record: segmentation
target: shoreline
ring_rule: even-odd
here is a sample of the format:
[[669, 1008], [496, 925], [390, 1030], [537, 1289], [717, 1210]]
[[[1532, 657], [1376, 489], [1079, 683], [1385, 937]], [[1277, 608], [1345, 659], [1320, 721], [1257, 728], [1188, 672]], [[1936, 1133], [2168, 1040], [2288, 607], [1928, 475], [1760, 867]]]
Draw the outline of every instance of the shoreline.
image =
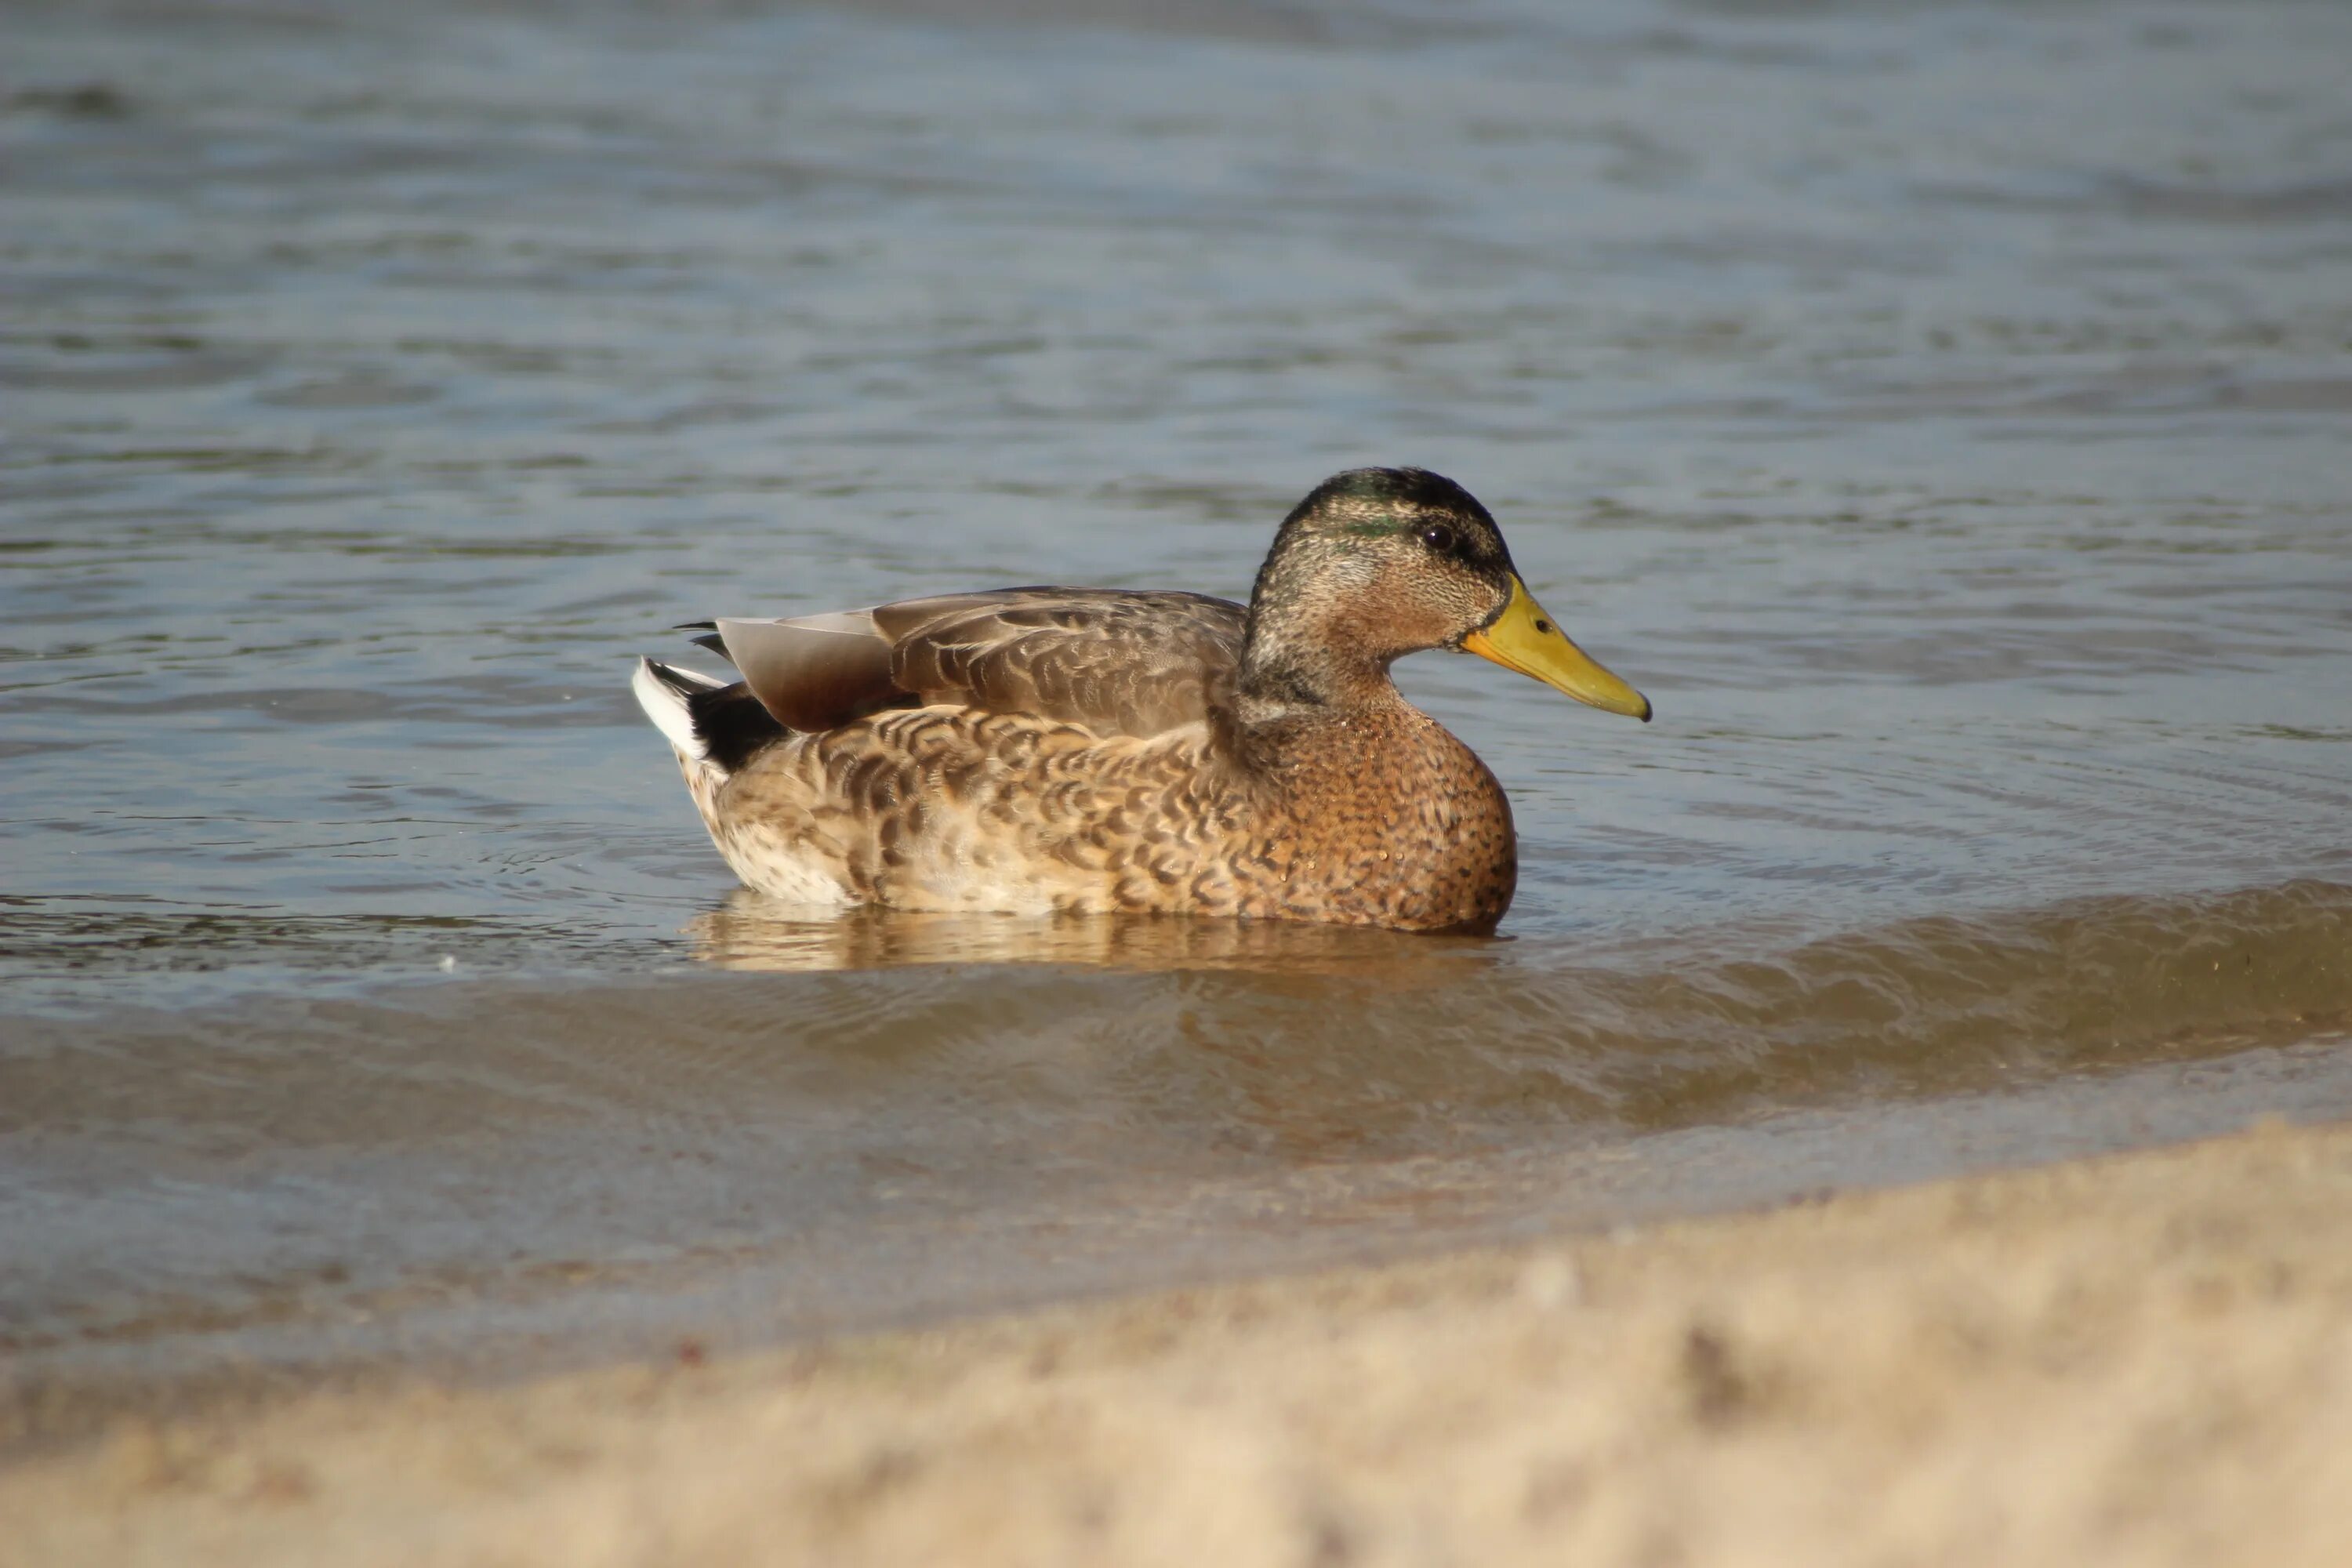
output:
[[1, 1563], [2198, 1563], [2352, 1562], [2352, 1125], [2267, 1125], [2200, 1143], [1390, 1265], [1169, 1292], [824, 1344], [568, 1373], [507, 1386], [331, 1389], [255, 1410], [118, 1424], [105, 1439], [0, 1469]]

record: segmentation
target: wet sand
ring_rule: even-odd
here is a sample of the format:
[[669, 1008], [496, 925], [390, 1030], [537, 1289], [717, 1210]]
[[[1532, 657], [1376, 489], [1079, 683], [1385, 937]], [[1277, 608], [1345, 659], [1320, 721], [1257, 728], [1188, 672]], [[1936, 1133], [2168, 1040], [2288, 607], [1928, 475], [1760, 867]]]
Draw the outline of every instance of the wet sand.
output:
[[1195, 1290], [736, 1358], [682, 1342], [671, 1365], [622, 1367], [512, 1386], [331, 1393], [237, 1415], [121, 1426], [102, 1442], [19, 1462], [0, 1478], [0, 1562], [48, 1563], [1117, 1563], [1318, 1564], [1398, 1563], [2342, 1564], [2352, 1553], [2352, 1127], [2263, 1127], [2203, 1144], [1388, 1267]]

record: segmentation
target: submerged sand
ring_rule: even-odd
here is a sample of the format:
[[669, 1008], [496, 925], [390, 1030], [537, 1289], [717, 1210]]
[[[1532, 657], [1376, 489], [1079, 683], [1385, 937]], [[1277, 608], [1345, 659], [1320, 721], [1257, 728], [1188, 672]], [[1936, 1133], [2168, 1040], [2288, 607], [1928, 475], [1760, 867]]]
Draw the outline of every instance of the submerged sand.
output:
[[2273, 1128], [2200, 1145], [1396, 1267], [1286, 1279], [720, 1361], [684, 1345], [675, 1365], [611, 1369], [517, 1387], [330, 1394], [233, 1417], [127, 1425], [100, 1445], [20, 1463], [0, 1478], [0, 1563], [294, 1563], [1361, 1564], [2347, 1564], [2352, 1543], [2352, 1128]]

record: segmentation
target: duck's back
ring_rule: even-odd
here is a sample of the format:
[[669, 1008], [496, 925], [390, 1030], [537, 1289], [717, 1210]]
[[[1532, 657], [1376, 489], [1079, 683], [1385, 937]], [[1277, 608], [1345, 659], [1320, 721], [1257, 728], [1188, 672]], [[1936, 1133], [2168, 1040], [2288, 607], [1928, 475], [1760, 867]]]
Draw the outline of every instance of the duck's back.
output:
[[935, 705], [1067, 721], [1101, 734], [1148, 737], [1200, 720], [1230, 689], [1243, 647], [1246, 614], [1239, 604], [1188, 593], [1055, 587], [1025, 587], [905, 601], [867, 609], [783, 621], [721, 620], [703, 641], [729, 656], [762, 705], [788, 729], [807, 732], [834, 729], [889, 708]]

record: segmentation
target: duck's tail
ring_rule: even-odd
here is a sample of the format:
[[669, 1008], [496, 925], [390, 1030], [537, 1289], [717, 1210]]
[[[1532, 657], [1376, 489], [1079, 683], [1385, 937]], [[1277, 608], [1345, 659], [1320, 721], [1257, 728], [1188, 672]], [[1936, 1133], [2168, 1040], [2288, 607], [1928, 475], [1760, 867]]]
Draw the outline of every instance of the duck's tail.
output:
[[764, 748], [790, 733], [741, 682], [731, 683], [643, 658], [632, 679], [632, 690], [651, 721], [671, 742], [691, 780], [702, 769], [714, 774], [713, 783], [724, 781]]

